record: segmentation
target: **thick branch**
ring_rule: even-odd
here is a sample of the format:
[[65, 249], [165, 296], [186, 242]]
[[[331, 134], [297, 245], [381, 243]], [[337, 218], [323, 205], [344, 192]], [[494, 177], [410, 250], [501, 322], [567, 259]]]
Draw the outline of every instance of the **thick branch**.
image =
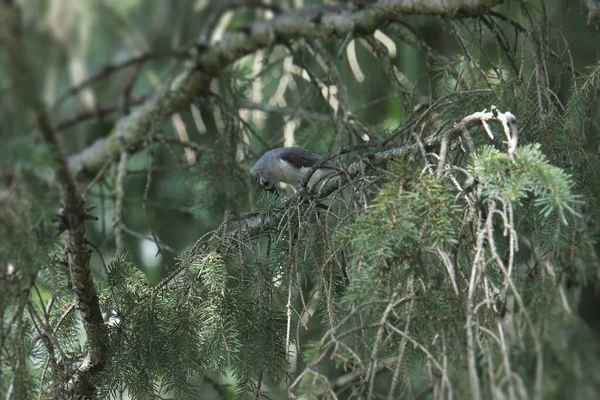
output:
[[73, 378], [73, 390], [80, 394], [89, 394], [93, 390], [88, 378], [103, 369], [107, 358], [108, 345], [107, 330], [100, 310], [99, 301], [90, 270], [90, 253], [88, 249], [84, 223], [87, 218], [83, 199], [77, 188], [75, 181], [68, 170], [66, 157], [62, 151], [51, 126], [46, 111], [40, 110], [38, 118], [38, 125], [42, 136], [50, 147], [57, 162], [55, 170], [57, 179], [61, 187], [63, 202], [61, 213], [67, 236], [67, 258], [74, 292], [76, 296], [86, 332], [89, 346], [89, 351], [84, 361]]
[[398, 0], [381, 0], [377, 3], [358, 9], [348, 6], [313, 5], [283, 13], [269, 20], [254, 22], [244, 29], [227, 33], [220, 42], [213, 45], [206, 44], [198, 46], [193, 68], [186, 72], [177, 85], [164, 93], [156, 95], [131, 114], [122, 118], [108, 137], [100, 140], [69, 159], [69, 166], [72, 173], [77, 174], [84, 172], [92, 176], [102, 167], [107, 159], [116, 159], [121, 150], [139, 145], [140, 141], [154, 129], [161, 126], [170, 115], [187, 107], [199, 96], [206, 91], [211, 80], [220, 74], [223, 69], [236, 60], [259, 49], [276, 44], [286, 44], [297, 39], [332, 38], [342, 38], [350, 33], [357, 35], [366, 35], [373, 32], [384, 23], [395, 20], [404, 15], [417, 14], [442, 15], [452, 17], [477, 14], [501, 2], [501, 0], [434, 0], [415, 2], [406, 2]]
[[107, 329], [104, 323], [100, 309], [98, 296], [91, 276], [90, 265], [90, 253], [87, 248], [87, 241], [84, 222], [88, 217], [85, 211], [84, 201], [69, 170], [67, 160], [57, 139], [46, 108], [35, 82], [33, 70], [24, 58], [25, 46], [18, 36], [13, 36], [8, 46], [12, 64], [15, 70], [18, 83], [25, 91], [31, 95], [31, 106], [37, 117], [37, 123], [41, 136], [50, 148], [56, 163], [54, 168], [56, 179], [60, 186], [63, 205], [61, 212], [62, 223], [67, 235], [66, 250], [73, 288], [86, 332], [89, 350], [85, 360], [80, 366], [73, 379], [73, 390], [78, 396], [91, 394], [93, 387], [90, 382], [90, 376], [102, 370], [106, 364], [108, 345]]

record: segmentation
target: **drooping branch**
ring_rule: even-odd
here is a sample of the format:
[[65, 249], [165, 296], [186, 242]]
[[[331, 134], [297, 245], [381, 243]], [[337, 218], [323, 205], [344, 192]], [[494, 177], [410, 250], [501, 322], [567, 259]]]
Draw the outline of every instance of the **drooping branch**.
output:
[[397, 0], [380, 0], [379, 2], [360, 8], [349, 6], [312, 5], [282, 13], [269, 20], [256, 21], [242, 29], [225, 34], [220, 42], [213, 44], [198, 44], [192, 66], [183, 75], [172, 88], [156, 95], [129, 115], [124, 117], [117, 123], [109, 136], [100, 140], [69, 159], [69, 168], [77, 177], [80, 173], [93, 176], [104, 164], [107, 159], [117, 159], [117, 155], [125, 148], [130, 150], [136, 147], [149, 133], [163, 124], [169, 116], [187, 107], [196, 99], [208, 90], [211, 80], [220, 74], [227, 66], [244, 56], [260, 49], [277, 44], [287, 44], [299, 39], [313, 39], [342, 38], [351, 33], [358, 36], [371, 34], [382, 25], [406, 15], [415, 14], [441, 15], [451, 17], [469, 16], [478, 14], [501, 2], [500, 0], [432, 0], [408, 3]]

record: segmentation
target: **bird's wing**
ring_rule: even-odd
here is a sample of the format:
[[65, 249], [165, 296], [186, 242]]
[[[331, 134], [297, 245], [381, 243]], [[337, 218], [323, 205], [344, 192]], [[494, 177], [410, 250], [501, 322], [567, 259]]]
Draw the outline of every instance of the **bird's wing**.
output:
[[[281, 159], [293, 165], [310, 168], [320, 161], [324, 158], [318, 154], [303, 148], [296, 147], [291, 151], [283, 151], [280, 156]], [[330, 162], [326, 162], [320, 167], [323, 168], [333, 169], [341, 172], [342, 169], [334, 163]], [[288, 150], [287, 148], [284, 150]]]

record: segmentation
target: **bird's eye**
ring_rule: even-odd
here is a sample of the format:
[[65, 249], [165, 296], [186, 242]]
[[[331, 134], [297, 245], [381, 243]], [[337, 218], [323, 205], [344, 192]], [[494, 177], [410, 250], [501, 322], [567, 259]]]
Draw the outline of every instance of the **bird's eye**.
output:
[[262, 180], [261, 183], [262, 187], [266, 189], [270, 189], [271, 185], [271, 183], [270, 182], [266, 180]]

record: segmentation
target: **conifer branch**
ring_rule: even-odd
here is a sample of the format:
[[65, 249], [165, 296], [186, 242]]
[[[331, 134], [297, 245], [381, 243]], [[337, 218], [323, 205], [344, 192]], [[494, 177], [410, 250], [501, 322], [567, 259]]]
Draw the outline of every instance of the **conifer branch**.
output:
[[91, 376], [103, 370], [106, 363], [108, 350], [108, 333], [100, 309], [98, 296], [92, 279], [90, 267], [90, 252], [87, 247], [87, 239], [85, 229], [85, 220], [90, 219], [85, 209], [85, 203], [68, 168], [66, 158], [60, 146], [52, 128], [46, 112], [41, 109], [38, 119], [38, 125], [42, 136], [50, 147], [57, 161], [56, 174], [63, 193], [63, 205], [61, 213], [67, 236], [67, 258], [74, 292], [78, 301], [78, 307], [81, 314], [89, 345], [88, 354], [78, 369], [70, 384], [70, 392], [77, 394], [84, 394], [88, 395], [93, 392], [94, 388], [90, 381]]
[[208, 90], [210, 82], [233, 62], [250, 53], [277, 44], [285, 44], [298, 39], [316, 39], [343, 38], [350, 33], [357, 35], [369, 35], [382, 25], [406, 15], [417, 14], [439, 15], [451, 17], [470, 16], [476, 15], [501, 2], [498, 0], [432, 0], [408, 3], [401, 1], [382, 0], [376, 3], [360, 8], [343, 5], [336, 6], [322, 5], [309, 6], [288, 11], [268, 20], [255, 21], [243, 29], [226, 33], [220, 42], [214, 44], [198, 43], [192, 67], [182, 75], [173, 88], [154, 96], [128, 116], [122, 117], [108, 137], [99, 140], [85, 149], [69, 158], [69, 169], [76, 177], [82, 175], [93, 176], [107, 159], [116, 159], [122, 148], [139, 148], [144, 138], [151, 133], [153, 127], [160, 126], [174, 113], [187, 107]]
[[17, 71], [19, 82], [31, 97], [31, 106], [37, 117], [37, 126], [41, 137], [50, 149], [55, 160], [54, 172], [61, 190], [62, 206], [60, 212], [61, 226], [66, 232], [66, 251], [72, 286], [82, 318], [87, 337], [89, 349], [87, 355], [70, 382], [70, 391], [74, 396], [89, 395], [95, 390], [90, 380], [91, 376], [103, 370], [108, 356], [108, 333], [101, 314], [98, 297], [91, 274], [90, 265], [90, 252], [87, 247], [87, 240], [84, 221], [95, 218], [86, 213], [85, 202], [69, 169], [67, 159], [59, 143], [51, 123], [46, 106], [35, 83], [33, 69], [27, 62], [23, 54], [24, 45], [19, 35], [13, 38], [9, 49], [12, 63]]
[[[503, 131], [507, 139], [506, 143], [509, 156], [514, 153], [517, 143], [517, 136], [516, 117], [510, 112], [501, 113], [496, 107], [492, 106], [490, 111], [485, 110], [471, 114], [441, 133], [433, 133], [423, 141], [425, 145], [430, 146], [446, 143], [445, 148], [448, 149], [448, 142], [465, 133], [471, 128], [481, 125], [487, 126], [487, 121], [496, 121], [503, 127]], [[342, 188], [343, 181], [350, 181], [360, 176], [366, 166], [373, 168], [384, 166], [388, 161], [421, 151], [419, 142], [391, 148], [367, 154], [358, 161], [354, 162], [345, 169], [344, 174], [331, 175], [318, 189], [314, 197], [308, 196], [312, 201], [325, 198]], [[259, 215], [253, 215], [240, 222], [237, 228], [228, 231], [221, 240], [240, 238], [250, 239], [258, 237], [265, 232], [276, 228], [283, 219], [284, 215], [273, 215], [269, 216]], [[357, 145], [345, 147], [324, 157], [308, 171], [304, 179], [303, 186], [305, 186], [311, 175], [323, 164], [341, 155], [361, 149], [370, 148], [376, 149], [383, 147], [377, 142], [368, 142]], [[299, 191], [286, 201], [291, 205], [301, 204], [301, 197], [307, 194], [306, 189]], [[445, 157], [440, 156], [438, 164], [444, 163]], [[199, 241], [196, 245], [204, 245], [204, 241]], [[491, 134], [488, 126], [485, 131]], [[442, 152], [445, 146], [441, 146]]]
[[[119, 119], [108, 137], [69, 159], [59, 139], [58, 126], [34, 82], [35, 65], [25, 68], [21, 43], [9, 49], [19, 71], [11, 86], [21, 90], [35, 116], [47, 153], [54, 157], [51, 200], [40, 196], [49, 186], [19, 166], [7, 182], [9, 209], [0, 213], [0, 230], [8, 237], [0, 252], [9, 263], [6, 275], [0, 265], [0, 288], [8, 288], [8, 307], [0, 307], [0, 363], [0, 392], [19, 398], [61, 398], [118, 397], [126, 392], [137, 398], [202, 396], [204, 388], [196, 386], [198, 376], [217, 376], [231, 372], [240, 396], [275, 396], [287, 386], [289, 397], [434, 398], [539, 397], [572, 391], [575, 397], [588, 394], [600, 377], [592, 357], [587, 361], [584, 326], [573, 318], [580, 306], [561, 277], [572, 274], [575, 284], [586, 279], [591, 250], [579, 213], [587, 211], [573, 191], [578, 177], [551, 164], [562, 152], [563, 138], [594, 122], [590, 114], [598, 81], [593, 73], [563, 109], [549, 80], [566, 70], [559, 59], [559, 73], [547, 69], [547, 60], [557, 56], [537, 27], [549, 22], [544, 9], [541, 25], [530, 14], [523, 32], [516, 28], [514, 46], [507, 39], [513, 30], [490, 12], [467, 24], [453, 22], [466, 14], [465, 5], [484, 4], [483, 0], [353, 1], [334, 6], [313, 5], [290, 11], [272, 0], [225, 0], [195, 5], [203, 15], [187, 14], [202, 21], [196, 33], [201, 42], [186, 54], [189, 63], [177, 71], [184, 73], [130, 112], [131, 93], [140, 65], [134, 58], [135, 77], [120, 89], [119, 102], [103, 104], [103, 110]], [[218, 150], [185, 181], [199, 197], [191, 205], [208, 224], [218, 223], [224, 204], [236, 210], [249, 205], [255, 212], [242, 214], [227, 210], [218, 229], [205, 233], [191, 250], [181, 254], [175, 272], [154, 286], [140, 268], [123, 256], [126, 235], [156, 241], [160, 249], [172, 251], [153, 232], [142, 234], [125, 224], [126, 202], [137, 205], [149, 224], [147, 207], [180, 208], [151, 200], [154, 185], [173, 184], [164, 171], [190, 169], [170, 147], [170, 143], [200, 152]], [[341, 173], [330, 175], [312, 189], [305, 187], [316, 165], [294, 196], [256, 195], [245, 167], [257, 149], [274, 145], [276, 133], [256, 132], [284, 119], [286, 140], [301, 119], [303, 133], [314, 149], [335, 148], [320, 164], [354, 151]], [[86, 195], [119, 160], [113, 193], [89, 193], [99, 200], [104, 220], [113, 213], [117, 256], [106, 266], [99, 247], [88, 241]], [[406, 12], [429, 12], [437, 6], [446, 8], [462, 58], [438, 55], [401, 16]], [[392, 33], [427, 56], [427, 83], [436, 88], [424, 99], [401, 73], [377, 29]], [[364, 69], [379, 89], [395, 94], [369, 101], [353, 98], [354, 85], [346, 85], [334, 57], [336, 51]], [[165, 138], [158, 131], [189, 107], [200, 135], [217, 126], [217, 144]], [[392, 131], [366, 114], [364, 125], [357, 115], [381, 102], [388, 107], [400, 104], [403, 123]], [[513, 70], [504, 70], [505, 54], [512, 63], [522, 42], [538, 50], [531, 85], [523, 85], [529, 63], [515, 61]], [[255, 22], [223, 35], [235, 10], [241, 7], [268, 9], [273, 13], [249, 12]], [[59, 191], [62, 197], [63, 257], [48, 222]], [[544, 138], [543, 145], [519, 143], [515, 115], [492, 108], [479, 112], [483, 104], [507, 102], [532, 142]], [[90, 253], [97, 250], [107, 278], [96, 296], [90, 272]], [[377, 60], [372, 67], [350, 52], [358, 42]], [[155, 158], [151, 147], [156, 138], [177, 162]], [[149, 164], [137, 169], [127, 158], [147, 149]], [[82, 350], [76, 338], [80, 319], [88, 335]], [[487, 39], [494, 35], [500, 58], [492, 61]], [[35, 284], [38, 279], [54, 292], [48, 303]], [[591, 164], [572, 154], [570, 172]], [[146, 180], [145, 186], [125, 185], [128, 174]], [[104, 76], [100, 74], [66, 93], [75, 93]], [[198, 107], [214, 112], [214, 120], [204, 122]], [[562, 376], [550, 390], [543, 384], [557, 372]], [[172, 222], [169, 214], [158, 214], [161, 227]], [[98, 164], [86, 164], [85, 153], [97, 158]], [[568, 365], [580, 365], [584, 371], [573, 374]], [[532, 12], [528, 1], [520, 4], [526, 14]], [[98, 295], [107, 314], [99, 315]], [[184, 194], [168, 192], [170, 202]], [[173, 239], [180, 243], [186, 237], [178, 232]], [[491, 61], [487, 74], [481, 61]]]

